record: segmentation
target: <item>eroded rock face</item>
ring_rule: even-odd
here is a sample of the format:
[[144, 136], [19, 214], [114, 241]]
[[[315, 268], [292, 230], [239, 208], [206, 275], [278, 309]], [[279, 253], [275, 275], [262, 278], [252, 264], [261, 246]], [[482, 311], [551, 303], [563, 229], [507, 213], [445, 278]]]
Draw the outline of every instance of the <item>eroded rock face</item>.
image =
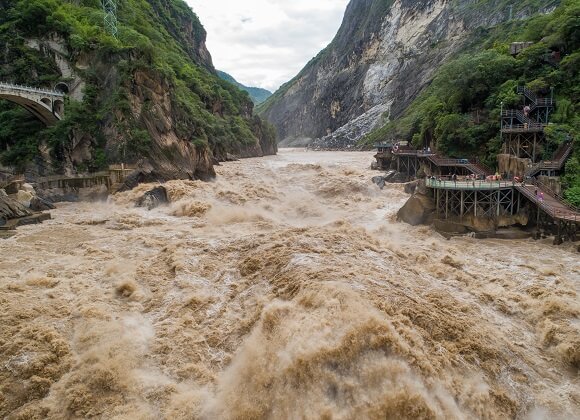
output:
[[291, 81], [280, 89], [259, 111], [276, 126], [279, 137], [286, 145], [292, 145], [293, 139], [311, 138], [315, 147], [337, 149], [352, 147], [363, 136], [387, 118], [397, 118], [432, 79], [438, 67], [463, 46], [470, 32], [480, 27], [491, 26], [505, 19], [509, 16], [490, 2], [479, 2], [475, 8], [473, 0], [460, 0], [452, 2], [444, 0], [351, 0], [340, 29], [333, 42], [314, 59]]
[[22, 217], [29, 216], [33, 214], [28, 208], [14, 199], [5, 195], [0, 194], [0, 225], [2, 225], [8, 220]]

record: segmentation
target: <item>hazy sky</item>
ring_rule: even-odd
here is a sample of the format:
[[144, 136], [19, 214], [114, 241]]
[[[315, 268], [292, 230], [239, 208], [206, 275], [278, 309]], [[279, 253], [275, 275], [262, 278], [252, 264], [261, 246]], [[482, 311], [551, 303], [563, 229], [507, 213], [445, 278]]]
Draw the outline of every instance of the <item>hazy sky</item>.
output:
[[283, 83], [295, 76], [311, 58], [330, 43], [340, 26], [348, 0], [186, 0], [200, 19], [208, 34], [207, 46], [213, 58], [214, 66], [218, 69], [228, 72], [244, 85], [261, 87], [274, 91]]

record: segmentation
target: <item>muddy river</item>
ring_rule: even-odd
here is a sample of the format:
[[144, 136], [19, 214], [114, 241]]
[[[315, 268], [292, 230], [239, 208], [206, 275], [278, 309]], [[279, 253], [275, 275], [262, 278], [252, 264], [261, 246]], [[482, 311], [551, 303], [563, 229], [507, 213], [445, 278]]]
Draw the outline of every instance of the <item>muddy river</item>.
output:
[[580, 418], [580, 258], [573, 245], [553, 246], [550, 241], [479, 240], [467, 237], [447, 240], [428, 227], [413, 227], [397, 222], [395, 214], [408, 197], [401, 185], [388, 185], [382, 192], [370, 182], [372, 153], [281, 151], [279, 156], [233, 162], [217, 167], [218, 179], [212, 183], [177, 181], [166, 183], [172, 204], [151, 210], [135, 207], [135, 202], [152, 184], [115, 196], [106, 203], [61, 204], [44, 224], [19, 228], [15, 236], [0, 242], [0, 419], [54, 419], [92, 417], [111, 419], [380, 419], [390, 418], [501, 419]]

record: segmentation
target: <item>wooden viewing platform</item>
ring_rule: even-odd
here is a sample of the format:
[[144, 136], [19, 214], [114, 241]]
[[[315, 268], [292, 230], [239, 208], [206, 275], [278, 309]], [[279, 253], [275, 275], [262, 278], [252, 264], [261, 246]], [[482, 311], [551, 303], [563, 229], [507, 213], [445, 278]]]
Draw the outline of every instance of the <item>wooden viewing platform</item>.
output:
[[437, 216], [442, 219], [452, 219], [456, 218], [460, 220], [469, 215], [497, 220], [507, 216], [514, 216], [519, 214], [525, 203], [532, 206], [532, 212], [528, 211], [528, 216], [535, 220], [538, 232], [542, 229], [551, 231], [556, 236], [556, 243], [560, 243], [566, 238], [572, 241], [577, 240], [580, 229], [580, 209], [566, 203], [562, 197], [540, 182], [534, 179], [528, 180], [524, 183], [511, 180], [453, 180], [449, 177], [426, 179], [426, 186], [433, 191]]

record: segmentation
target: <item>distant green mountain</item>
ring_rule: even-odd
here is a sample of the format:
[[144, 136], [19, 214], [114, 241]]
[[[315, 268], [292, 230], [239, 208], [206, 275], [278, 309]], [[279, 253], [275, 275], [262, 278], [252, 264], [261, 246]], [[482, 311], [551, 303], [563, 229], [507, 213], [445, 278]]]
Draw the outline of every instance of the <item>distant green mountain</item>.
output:
[[253, 87], [248, 87], [240, 83], [236, 80], [230, 75], [222, 71], [217, 70], [217, 73], [220, 78], [229, 82], [233, 84], [243, 90], [247, 92], [250, 96], [255, 105], [257, 105], [263, 102], [271, 96], [273, 93], [265, 89]]

